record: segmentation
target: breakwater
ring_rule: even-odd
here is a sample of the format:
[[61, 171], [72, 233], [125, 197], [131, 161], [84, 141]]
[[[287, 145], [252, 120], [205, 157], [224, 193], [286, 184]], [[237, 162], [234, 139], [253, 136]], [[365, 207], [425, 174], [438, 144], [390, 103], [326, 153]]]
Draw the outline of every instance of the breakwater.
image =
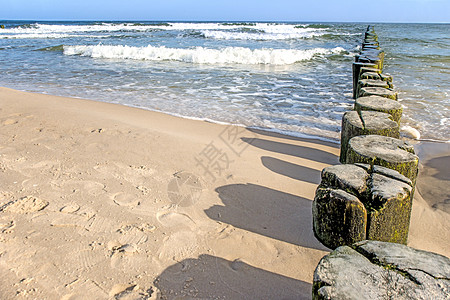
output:
[[[412, 146], [399, 139], [399, 125], [402, 114], [402, 106], [397, 102], [398, 96], [394, 89], [392, 76], [383, 73], [384, 55], [373, 27], [369, 26], [364, 35], [361, 53], [355, 57], [353, 65], [353, 86], [354, 110], [345, 113], [342, 119], [340, 164], [323, 169], [321, 182], [317, 189], [312, 209], [314, 234], [320, 242], [334, 251], [322, 258], [315, 270], [312, 293], [313, 299], [359, 299], [363, 298], [386, 299], [445, 299], [449, 288], [450, 268], [450, 260], [446, 257], [429, 252], [417, 250], [406, 246], [408, 238], [412, 204], [418, 169], [418, 159]], [[421, 273], [434, 274], [425, 278]]]
[[322, 170], [322, 180], [317, 190], [313, 205], [313, 226], [315, 236], [326, 246], [333, 249], [339, 246], [348, 245], [365, 239], [407, 244], [411, 211], [416, 179], [418, 170], [418, 158], [414, 152], [414, 148], [406, 142], [400, 140], [399, 125], [402, 113], [402, 107], [398, 102], [398, 96], [393, 87], [393, 76], [383, 73], [385, 54], [380, 45], [373, 27], [369, 26], [365, 32], [360, 54], [356, 55], [353, 65], [353, 98], [355, 99], [354, 110], [344, 113], [342, 120], [340, 161], [343, 165], [329, 167]]

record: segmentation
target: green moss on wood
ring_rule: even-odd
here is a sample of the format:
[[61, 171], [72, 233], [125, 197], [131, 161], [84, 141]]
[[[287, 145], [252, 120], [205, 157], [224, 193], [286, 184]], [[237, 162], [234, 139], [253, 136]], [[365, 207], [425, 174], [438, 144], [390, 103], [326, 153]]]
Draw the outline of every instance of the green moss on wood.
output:
[[[350, 241], [365, 237], [367, 239], [406, 244], [408, 236], [412, 203], [412, 193], [413, 189], [410, 181], [394, 171], [378, 167], [367, 169], [351, 164], [328, 167], [324, 169], [321, 184], [317, 190], [313, 205], [313, 227], [315, 236], [325, 245], [330, 248], [334, 248], [344, 245], [349, 245]], [[361, 232], [364, 223], [365, 233]], [[363, 213], [365, 210], [365, 218]]]
[[[377, 88], [392, 89], [393, 87], [392, 83], [386, 82], [388, 81], [384, 81], [377, 79], [360, 79], [358, 82], [357, 86], [357, 90], [356, 93], [359, 94], [360, 94], [360, 92], [361, 88], [365, 88], [370, 87]], [[369, 73], [364, 73], [367, 74]]]
[[361, 67], [360, 69], [360, 73], [359, 78], [361, 78], [361, 75], [367, 72], [380, 74], [381, 72], [381, 70], [377, 68], [369, 67]]
[[365, 207], [360, 200], [355, 196], [341, 190], [337, 190], [329, 188], [318, 188], [313, 203], [312, 211], [313, 215], [313, 228], [316, 238], [329, 248], [334, 249], [342, 245], [350, 245], [357, 241], [360, 241], [366, 238], [367, 214]]
[[376, 96], [369, 96], [365, 97], [361, 97], [357, 98], [355, 102], [354, 109], [360, 113], [363, 111], [377, 111], [387, 113], [392, 116], [393, 120], [399, 124], [402, 116], [403, 108], [401, 104], [397, 101], [387, 98]]
[[357, 87], [357, 84], [359, 79], [361, 68], [377, 68], [377, 64], [359, 62], [355, 62], [352, 64], [353, 78], [353, 99], [356, 99], [357, 97], [356, 91]]
[[[371, 165], [379, 165], [394, 170], [407, 177], [415, 184], [418, 171], [418, 157], [412, 153], [414, 153], [413, 147], [400, 140], [389, 138], [391, 137], [381, 137], [377, 135], [365, 135], [366, 140], [361, 139], [361, 137], [355, 137], [350, 139], [347, 151], [345, 163], [365, 163]], [[409, 152], [411, 155], [404, 154], [400, 151]]]
[[364, 111], [359, 113], [356, 111], [351, 111], [344, 114], [342, 121], [341, 138], [341, 143], [340, 162], [345, 163], [348, 150], [348, 143], [351, 138], [362, 135], [379, 135], [397, 138], [400, 136], [398, 123], [392, 120], [392, 117], [388, 114], [380, 112]]
[[363, 79], [380, 80], [380, 76], [378, 72], [364, 72], [366, 73], [361, 73], [359, 78], [360, 80]]
[[394, 100], [398, 100], [398, 96], [397, 92], [393, 91], [393, 90], [388, 88], [368, 87], [364, 87], [360, 89], [359, 90], [358, 97], [374, 96], [378, 96], [383, 97]]
[[409, 228], [412, 204], [412, 187], [408, 184], [379, 174], [373, 173], [368, 183], [370, 192], [368, 196], [363, 202], [368, 212], [367, 239], [406, 244], [408, 237]]

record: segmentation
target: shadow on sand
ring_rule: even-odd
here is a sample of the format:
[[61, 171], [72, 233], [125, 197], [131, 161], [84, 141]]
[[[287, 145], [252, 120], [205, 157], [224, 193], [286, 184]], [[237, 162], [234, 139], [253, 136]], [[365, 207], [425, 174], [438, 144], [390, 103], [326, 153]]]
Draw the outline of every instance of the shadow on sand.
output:
[[311, 284], [254, 267], [240, 260], [230, 261], [214, 256], [204, 254], [195, 259], [186, 259], [167, 268], [154, 282], [160, 291], [162, 299], [189, 299], [193, 298], [210, 299], [311, 299], [311, 292], [312, 288]]
[[319, 243], [314, 236], [312, 228], [312, 201], [304, 198], [272, 189], [258, 185], [252, 184], [234, 184], [219, 187], [216, 190], [225, 206], [215, 205], [204, 211], [211, 219], [233, 225], [233, 226], [275, 239], [304, 247], [327, 251], [329, 250]]
[[321, 179], [321, 171], [304, 166], [299, 165], [288, 162], [276, 158], [264, 156], [261, 159], [263, 165], [267, 168], [276, 173], [298, 180], [315, 184], [319, 184]]
[[[256, 138], [242, 138], [243, 141], [250, 144], [255, 147], [269, 151], [284, 154], [302, 158], [323, 163], [330, 164], [338, 164], [338, 157], [335, 155], [323, 150], [310, 147], [291, 144], [273, 141]], [[315, 143], [315, 141], [311, 140], [309, 142]]]
[[254, 128], [247, 128], [248, 131], [261, 135], [273, 137], [278, 138], [282, 138], [286, 140], [299, 141], [307, 142], [311, 142], [315, 144], [318, 144], [336, 148], [339, 148], [339, 144], [338, 142], [334, 142], [316, 139], [317, 138], [307, 138], [295, 137], [295, 136], [278, 133], [267, 130], [256, 129]]

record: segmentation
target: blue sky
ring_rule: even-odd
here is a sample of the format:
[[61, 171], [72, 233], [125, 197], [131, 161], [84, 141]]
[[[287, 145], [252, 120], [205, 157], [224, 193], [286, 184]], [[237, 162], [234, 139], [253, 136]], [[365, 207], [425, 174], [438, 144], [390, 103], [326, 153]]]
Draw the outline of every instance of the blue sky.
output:
[[218, 21], [287, 21], [354, 22], [450, 22], [450, 0], [379, 0], [375, 1], [363, 0], [350, 0], [346, 1], [328, 0], [196, 0], [52, 0], [2, 0], [0, 7], [0, 19], [25, 20], [143, 20]]

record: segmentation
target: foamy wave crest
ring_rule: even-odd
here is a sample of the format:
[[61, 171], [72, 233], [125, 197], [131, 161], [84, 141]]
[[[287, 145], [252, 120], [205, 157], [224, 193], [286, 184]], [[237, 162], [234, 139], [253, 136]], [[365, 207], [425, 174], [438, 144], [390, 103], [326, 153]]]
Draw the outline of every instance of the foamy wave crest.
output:
[[236, 47], [229, 47], [221, 49], [211, 49], [200, 47], [189, 49], [158, 47], [151, 46], [143, 47], [118, 46], [98, 45], [92, 46], [82, 45], [76, 46], [64, 46], [64, 55], [77, 55], [95, 58], [124, 59], [158, 61], [168, 60], [202, 64], [262, 64], [285, 65], [312, 59], [314, 56], [321, 55], [337, 54], [346, 51], [342, 48], [338, 47], [331, 49], [317, 48], [306, 50], [280, 49], [258, 49], [252, 50], [248, 48]]
[[279, 34], [298, 34], [324, 31], [324, 28], [307, 28], [290, 24], [258, 23], [237, 23], [233, 24], [219, 23], [148, 23], [144, 24], [140, 23], [109, 23], [69, 25], [45, 24], [34, 23], [19, 27], [2, 29], [1, 32], [7, 34], [22, 34], [27, 33], [38, 34], [61, 33], [101, 32], [115, 32], [120, 31], [129, 32], [134, 31], [169, 30], [185, 31], [186, 30], [195, 30], [199, 31], [208, 30], [236, 30], [248, 28], [266, 33]]
[[300, 39], [311, 38], [315, 36], [320, 36], [326, 33], [322, 32], [301, 32], [267, 33], [256, 33], [240, 32], [220, 31], [216, 31], [206, 30], [202, 32], [203, 36], [207, 38], [227, 40], [277, 40]]
[[255, 30], [259, 30], [268, 33], [293, 33], [313, 31], [320, 31], [326, 29], [308, 28], [300, 27], [293, 24], [286, 24], [264, 23], [199, 23], [169, 23], [170, 27], [165, 28], [171, 30], [198, 30], [234, 30], [242, 28], [251, 28]]
[[106, 32], [129, 31], [146, 31], [150, 29], [160, 28], [162, 26], [154, 25], [155, 26], [147, 25], [136, 25], [127, 23], [119, 24], [105, 23], [101, 24], [81, 25], [59, 25], [37, 24], [37, 23], [32, 25], [24, 27], [20, 27], [4, 29], [3, 28], [2, 33], [15, 34], [51, 34], [64, 33], [66, 34], [71, 33], [94, 32]]

